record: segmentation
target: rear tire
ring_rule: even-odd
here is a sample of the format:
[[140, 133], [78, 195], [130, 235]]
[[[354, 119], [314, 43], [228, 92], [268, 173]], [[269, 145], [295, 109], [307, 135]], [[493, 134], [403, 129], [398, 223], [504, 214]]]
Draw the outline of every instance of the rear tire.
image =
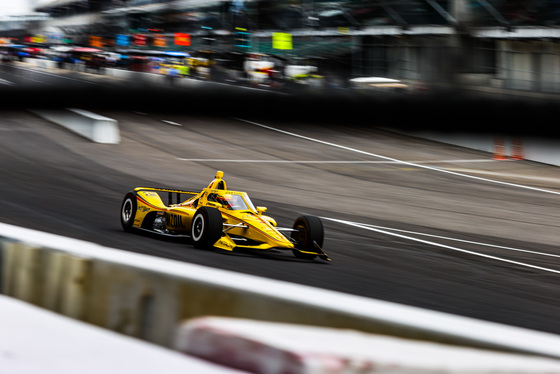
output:
[[191, 226], [191, 233], [192, 243], [195, 248], [202, 249], [210, 249], [217, 240], [220, 239], [223, 233], [223, 221], [221, 213], [218, 209], [207, 207], [201, 207], [196, 212], [193, 218]]
[[121, 207], [120, 214], [121, 225], [125, 231], [130, 231], [132, 230], [136, 214], [137, 208], [136, 196], [132, 193], [128, 193], [123, 200]]
[[313, 259], [318, 256], [315, 254], [308, 254], [299, 252], [297, 249], [304, 251], [316, 252], [314, 244], [315, 242], [322, 248], [324, 237], [324, 229], [321, 221], [318, 217], [312, 216], [301, 216], [296, 219], [293, 225], [293, 229], [298, 231], [291, 232], [291, 236], [296, 242], [296, 249], [292, 250], [293, 254], [298, 258], [305, 259]]

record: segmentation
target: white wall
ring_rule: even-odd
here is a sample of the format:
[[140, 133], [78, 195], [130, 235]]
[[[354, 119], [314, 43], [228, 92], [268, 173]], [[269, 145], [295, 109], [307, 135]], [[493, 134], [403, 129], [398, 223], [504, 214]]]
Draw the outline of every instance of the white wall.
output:
[[[514, 139], [510, 136], [502, 136], [504, 142], [506, 155], [509, 156], [513, 155], [513, 140], [521, 142], [524, 159], [557, 166], [560, 166], [560, 140], [531, 137], [521, 137]], [[422, 138], [482, 151], [490, 153], [489, 157], [492, 157], [495, 151], [495, 141], [500, 138], [491, 134], [446, 133], [430, 132], [410, 132], [407, 134]]]

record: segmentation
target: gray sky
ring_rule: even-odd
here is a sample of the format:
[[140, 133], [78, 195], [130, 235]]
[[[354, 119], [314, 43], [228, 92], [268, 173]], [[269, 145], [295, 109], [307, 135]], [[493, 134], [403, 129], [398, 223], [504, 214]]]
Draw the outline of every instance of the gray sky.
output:
[[[28, 14], [33, 12], [33, 6], [37, 1], [35, 0], [0, 0], [0, 15], [15, 15]], [[44, 1], [40, 0], [39, 1]]]

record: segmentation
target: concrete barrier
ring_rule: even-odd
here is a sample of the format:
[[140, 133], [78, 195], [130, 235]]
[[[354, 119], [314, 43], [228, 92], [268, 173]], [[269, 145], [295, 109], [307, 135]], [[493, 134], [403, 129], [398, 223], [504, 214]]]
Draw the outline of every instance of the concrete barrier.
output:
[[0, 341], [0, 372], [15, 374], [72, 374], [123, 373], [146, 374], [160, 373], [173, 374], [248, 374], [247, 372], [235, 370], [134, 339], [64, 317], [15, 299], [0, 295], [0, 329], [2, 337]]
[[64, 127], [97, 143], [114, 144], [120, 143], [120, 133], [118, 123], [116, 120], [93, 113], [83, 110], [70, 108], [65, 110], [33, 110], [32, 112], [49, 121], [55, 123]]
[[560, 373], [560, 360], [488, 351], [363, 333], [356, 331], [239, 319], [208, 317], [189, 321], [180, 327], [176, 345], [178, 350], [222, 365], [259, 374], [281, 374], [285, 373], [316, 374], [320, 373], [337, 374], [410, 373], [503, 374]]
[[104, 73], [105, 75], [113, 77], [131, 81], [136, 83], [141, 82], [152, 84], [156, 84], [169, 85], [168, 78], [166, 75], [149, 72], [139, 72], [122, 69], [110, 68], [105, 68]]
[[51, 70], [57, 67], [57, 63], [55, 61], [47, 59], [37, 58], [24, 58], [23, 61], [27, 63], [36, 68], [45, 69]]
[[189, 77], [175, 77], [171, 80], [169, 76], [162, 74], [150, 72], [139, 72], [113, 68], [107, 68], [103, 70], [105, 75], [133, 82], [136, 84], [142, 83], [151, 84], [156, 84], [164, 86], [170, 86], [190, 88], [197, 88], [209, 83], [208, 81], [194, 79]]
[[560, 358], [560, 336], [498, 324], [305, 286], [149, 256], [100, 246], [95, 244], [0, 223], [0, 236], [1, 292], [105, 328], [168, 347], [173, 347], [177, 326], [184, 320], [209, 315], [349, 329], [412, 339], [516, 352], [529, 353]]

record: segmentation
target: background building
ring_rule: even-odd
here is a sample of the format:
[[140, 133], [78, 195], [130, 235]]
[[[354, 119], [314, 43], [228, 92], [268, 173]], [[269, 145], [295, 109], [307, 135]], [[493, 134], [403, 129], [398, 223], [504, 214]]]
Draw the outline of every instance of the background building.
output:
[[34, 9], [39, 5], [39, 0], [21, 0], [19, 1], [5, 1], [0, 4], [0, 37], [9, 37], [20, 38], [24, 36], [30, 28], [33, 28], [39, 21], [46, 20], [47, 16], [46, 14], [35, 13]]

